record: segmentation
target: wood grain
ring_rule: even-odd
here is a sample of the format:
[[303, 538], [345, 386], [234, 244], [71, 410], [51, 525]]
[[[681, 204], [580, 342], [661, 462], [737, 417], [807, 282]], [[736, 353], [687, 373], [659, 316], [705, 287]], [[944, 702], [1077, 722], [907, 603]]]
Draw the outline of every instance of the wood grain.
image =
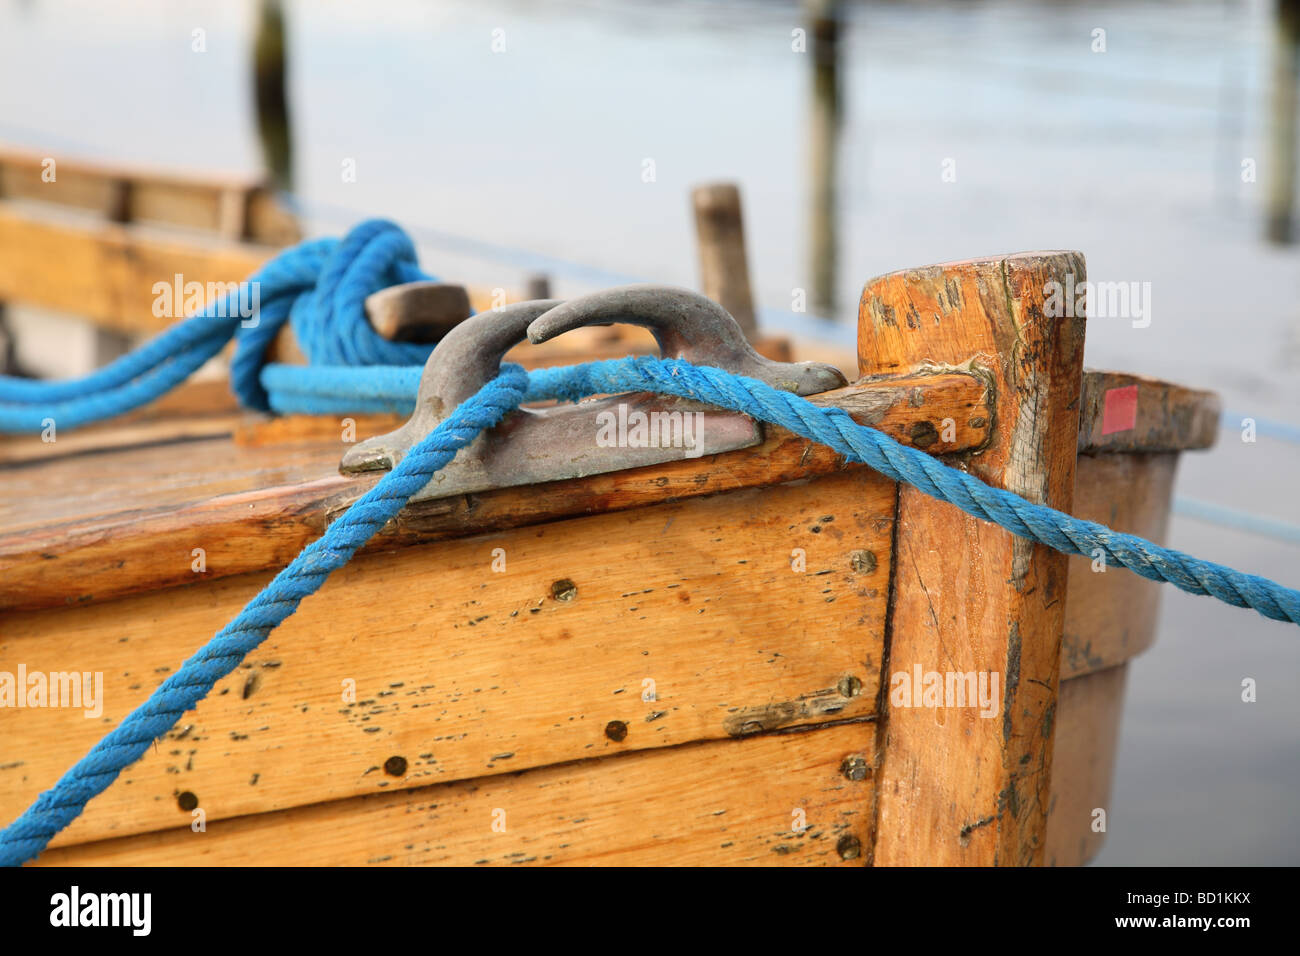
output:
[[[1115, 565], [1095, 572], [1093, 559], [1074, 555], [1069, 560], [1067, 596], [1061, 658], [1062, 680], [1122, 664], [1148, 648], [1154, 642], [1162, 586]], [[1078, 458], [1073, 514], [1161, 544], [1165, 541], [1178, 457], [1177, 453], [1135, 454], [1082, 455]]]
[[[1084, 373], [1080, 412], [1080, 453], [1113, 452], [1173, 452], [1208, 448], [1214, 445], [1219, 431], [1220, 401], [1215, 393], [1186, 387], [1143, 376], [1109, 371], [1088, 371]], [[1108, 394], [1124, 389], [1134, 389], [1137, 399], [1134, 420], [1130, 427], [1107, 432], [1105, 411]]]
[[1081, 866], [1098, 853], [1105, 839], [1105, 830], [1094, 831], [1097, 809], [1110, 813], [1110, 799], [1128, 666], [1118, 665], [1061, 682], [1046, 843], [1045, 862], [1053, 866]]
[[[650, 866], [862, 865], [871, 842], [872, 779], [851, 780], [841, 770], [847, 760], [869, 761], [874, 748], [874, 723], [858, 722], [813, 731], [691, 745], [463, 782], [379, 794], [208, 824], [205, 833], [191, 832], [187, 815], [176, 812], [180, 829], [47, 851], [37, 865], [81, 866], [552, 865]], [[494, 819], [504, 821], [504, 833], [493, 830]], [[808, 826], [796, 832], [800, 812]]]
[[[901, 491], [886, 673], [973, 672], [998, 675], [1003, 698], [997, 715], [983, 718], [975, 708], [885, 705], [875, 861], [881, 864], [982, 865], [1042, 863], [1067, 572], [1066, 556], [1019, 539], [905, 486]], [[966, 466], [983, 481], [1068, 512], [1074, 481], [1084, 331], [1082, 319], [1054, 319], [1043, 314], [1044, 286], [1070, 273], [1083, 282], [1084, 262], [1078, 253], [1046, 252], [948, 264], [891, 274], [866, 285], [859, 313], [859, 357], [861, 374], [909, 373], [920, 367], [945, 368], [971, 366], [987, 375], [994, 395], [994, 431], [987, 446], [966, 458]]]
[[[210, 821], [389, 789], [508, 772], [627, 751], [768, 732], [797, 725], [870, 716], [876, 708], [896, 486], [874, 473], [855, 469], [806, 482], [722, 494], [359, 557], [340, 570], [171, 733], [92, 804], [57, 842], [74, 843], [175, 825], [180, 792], [195, 793]], [[73, 708], [0, 708], [0, 819], [14, 817], [260, 589], [264, 573], [66, 610], [6, 614], [0, 627], [0, 670], [102, 672], [104, 711], [96, 720]], [[343, 700], [347, 680], [355, 681], [355, 700]]]

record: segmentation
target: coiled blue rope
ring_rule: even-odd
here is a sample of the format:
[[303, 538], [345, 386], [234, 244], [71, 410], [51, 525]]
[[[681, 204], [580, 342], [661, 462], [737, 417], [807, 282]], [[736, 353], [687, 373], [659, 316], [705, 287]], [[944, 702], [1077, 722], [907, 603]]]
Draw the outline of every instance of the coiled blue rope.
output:
[[[553, 398], [574, 401], [593, 394], [650, 391], [695, 399], [782, 426], [1020, 536], [1070, 554], [1102, 557], [1146, 577], [1256, 611], [1269, 618], [1300, 624], [1300, 592], [1073, 517], [996, 488], [856, 422], [841, 408], [824, 408], [753, 379], [676, 360], [629, 358], [526, 373], [514, 364], [457, 409], [283, 571], [221, 631], [0, 834], [0, 865], [17, 865], [34, 857], [128, 766], [193, 707], [392, 517], [460, 449], [523, 402]], [[103, 371], [73, 383], [0, 382], [0, 426], [13, 421], [32, 431], [31, 418], [57, 408], [77, 422], [118, 413], [177, 382], [236, 334], [240, 348], [231, 372], [239, 398], [254, 407], [347, 403], [340, 408], [357, 411], [359, 402], [385, 407], [411, 399], [425, 348], [368, 340], [357, 326], [365, 296], [379, 284], [418, 277], [412, 253], [393, 224], [376, 221], [361, 225], [341, 243], [308, 242], [272, 261], [254, 277], [271, 285], [273, 310], [247, 334], [215, 312], [189, 319]], [[287, 318], [312, 360], [373, 365], [369, 367], [261, 368], [267, 344]]]
[[[234, 338], [238, 346], [231, 361], [231, 386], [243, 406], [268, 411], [276, 407], [262, 382], [267, 350], [287, 320], [298, 342], [314, 366], [420, 367], [432, 352], [432, 345], [390, 342], [375, 332], [363, 312], [366, 295], [395, 284], [432, 278], [419, 269], [412, 239], [394, 223], [373, 219], [358, 225], [343, 240], [325, 239], [307, 241], [276, 256], [238, 288], [208, 304], [202, 312], [171, 327], [135, 351], [83, 378], [53, 383], [0, 376], [0, 432], [41, 432], [49, 419], [62, 431], [118, 415], [153, 401], [178, 385]], [[373, 410], [354, 406], [353, 411]]]

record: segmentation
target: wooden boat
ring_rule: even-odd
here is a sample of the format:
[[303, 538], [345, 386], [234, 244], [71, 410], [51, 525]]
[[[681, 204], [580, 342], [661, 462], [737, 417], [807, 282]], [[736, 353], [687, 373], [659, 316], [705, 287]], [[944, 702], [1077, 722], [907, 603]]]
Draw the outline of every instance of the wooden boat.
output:
[[[1153, 641], [1159, 587], [1126, 572], [1030, 545], [772, 425], [751, 445], [723, 453], [415, 502], [53, 842], [40, 864], [132, 864], [1080, 864], [1097, 852], [1103, 836], [1128, 661]], [[212, 383], [190, 386], [130, 417], [49, 443], [9, 437], [0, 448], [0, 671], [102, 673], [102, 711], [88, 720], [83, 708], [0, 708], [0, 818], [11, 820], [378, 478], [338, 473], [348, 439], [390, 430], [398, 420], [357, 416], [351, 437], [337, 418], [268, 420], [237, 411]], [[1025, 497], [1159, 541], [1163, 535], [1178, 455], [1214, 442], [1218, 407], [1213, 395], [1137, 376], [1082, 370], [1084, 320], [1046, 315], [1047, 284], [1086, 278], [1081, 254], [1036, 252], [901, 271], [866, 283], [858, 320], [858, 380], [814, 398]], [[591, 337], [575, 351], [540, 352], [537, 363], [599, 352]]]

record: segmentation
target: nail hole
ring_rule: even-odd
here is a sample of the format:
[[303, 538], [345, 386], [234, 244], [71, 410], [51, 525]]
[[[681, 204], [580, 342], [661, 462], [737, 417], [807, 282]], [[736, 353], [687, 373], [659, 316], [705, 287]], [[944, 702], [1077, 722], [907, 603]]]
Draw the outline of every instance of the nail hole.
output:
[[861, 845], [860, 841], [856, 836], [850, 835], [845, 835], [838, 841], [836, 849], [839, 856], [844, 860], [856, 859], [861, 853]]
[[920, 448], [925, 448], [934, 443], [939, 437], [938, 431], [933, 423], [928, 421], [921, 421], [913, 424], [909, 430], [909, 434], [913, 443]]
[[873, 552], [865, 550], [853, 550], [849, 555], [851, 567], [857, 573], [871, 573], [875, 571], [878, 565], [877, 559]]
[[177, 801], [180, 809], [187, 812], [194, 810], [198, 805], [198, 798], [194, 793], [186, 791], [179, 794]]
[[384, 771], [387, 775], [395, 777], [400, 777], [406, 774], [408, 767], [408, 762], [403, 756], [393, 756], [388, 758], [384, 765]]
[[565, 602], [570, 602], [577, 598], [577, 585], [571, 580], [566, 578], [555, 581], [551, 587], [551, 595], [554, 600]]
[[871, 770], [865, 758], [861, 756], [855, 755], [844, 758], [841, 767], [841, 772], [848, 779], [854, 781], [864, 781], [871, 775]]
[[860, 679], [855, 676], [850, 675], [843, 678], [838, 682], [837, 687], [840, 696], [847, 698], [851, 698], [856, 696], [861, 693], [862, 683]]
[[605, 734], [608, 739], [617, 742], [621, 742], [627, 737], [628, 731], [628, 727], [626, 723], [622, 721], [615, 720], [609, 722], [605, 728]]

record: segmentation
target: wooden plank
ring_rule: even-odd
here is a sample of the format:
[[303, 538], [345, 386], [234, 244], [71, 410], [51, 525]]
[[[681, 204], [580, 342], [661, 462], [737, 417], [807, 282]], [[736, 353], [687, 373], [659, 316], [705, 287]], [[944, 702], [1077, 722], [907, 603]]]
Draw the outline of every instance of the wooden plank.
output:
[[1108, 822], [1097, 816], [1096, 811], [1110, 812], [1110, 799], [1128, 666], [1120, 665], [1062, 681], [1059, 703], [1046, 843], [1045, 863], [1055, 866], [1081, 866], [1096, 855], [1105, 839], [1105, 830], [1094, 830], [1094, 824]]
[[[1061, 658], [1061, 680], [1122, 664], [1148, 648], [1154, 641], [1162, 586], [1118, 566], [1095, 572], [1094, 567], [1106, 567], [1090, 557], [1069, 557], [1068, 586]], [[1177, 453], [1080, 455], [1078, 461], [1072, 514], [1159, 543], [1165, 540], [1178, 457]]]
[[[886, 694], [875, 861], [880, 864], [981, 865], [1042, 863], [1067, 572], [1066, 556], [1026, 542], [905, 486], [900, 493], [887, 672], [910, 681], [913, 674], [979, 674], [1003, 696], [998, 708], [911, 705]], [[972, 364], [989, 376], [996, 424], [988, 446], [966, 458], [969, 469], [984, 481], [1068, 512], [1074, 480], [1084, 321], [1044, 316], [1044, 286], [1072, 274], [1082, 283], [1085, 263], [1079, 253], [1045, 252], [955, 263], [892, 274], [869, 283], [862, 294], [858, 337], [861, 374], [907, 373], [921, 366], [948, 368]]]
[[[872, 473], [856, 469], [812, 481], [739, 491], [356, 558], [336, 574], [151, 752], [94, 802], [58, 842], [73, 843], [176, 825], [179, 793], [195, 794], [209, 821], [396, 788], [519, 770], [631, 750], [657, 748], [871, 715], [876, 707], [896, 485]], [[77, 608], [5, 615], [0, 633], [0, 672], [56, 673], [70, 669], [103, 675], [103, 714], [88, 720], [82, 707], [0, 708], [0, 818], [11, 819], [241, 608], [267, 579], [259, 574]], [[193, 529], [189, 546], [210, 544], [201, 529]]]
[[[381, 794], [211, 823], [202, 834], [184, 828], [48, 851], [36, 863], [49, 866], [502, 865], [690, 866], [695, 865], [862, 865], [871, 839], [873, 785], [868, 764], [863, 779], [850, 779], [841, 769], [850, 760], [866, 765], [874, 753], [874, 723], [859, 722], [812, 731], [692, 745], [470, 781]], [[802, 814], [806, 829], [794, 829]]]
[[[219, 234], [234, 240], [242, 239], [283, 246], [301, 238], [294, 216], [278, 202], [263, 178], [233, 174], [189, 172], [81, 161], [72, 156], [44, 155], [0, 145], [0, 197], [57, 204], [90, 211], [116, 222], [147, 222], [188, 227]], [[49, 159], [54, 161], [52, 182], [46, 174]]]
[[1219, 429], [1220, 403], [1217, 394], [1127, 373], [1088, 370], [1084, 375], [1081, 403], [1079, 452], [1083, 453], [1135, 451], [1140, 452], [1178, 451], [1209, 448], [1216, 442]]
[[0, 202], [0, 301], [56, 310], [79, 316], [104, 327], [134, 334], [154, 334], [177, 322], [178, 316], [154, 316], [155, 282], [173, 282], [176, 274], [200, 283], [243, 281], [277, 251], [272, 247], [193, 237], [182, 238], [113, 223], [95, 223], [70, 217], [41, 217]]
[[[240, 446], [225, 440], [188, 442], [182, 450], [162, 445], [95, 456], [93, 481], [78, 458], [7, 470], [4, 481], [13, 491], [0, 505], [0, 608], [32, 608], [84, 603], [192, 582], [190, 551], [198, 545], [207, 548], [207, 576], [214, 578], [283, 566], [324, 530], [327, 522], [373, 485], [378, 476], [341, 477], [335, 469], [345, 446], [341, 427], [331, 443], [297, 443], [276, 448]], [[845, 464], [831, 451], [772, 426], [761, 445], [735, 453], [684, 460], [665, 465], [422, 503], [404, 511], [394, 526], [371, 545], [381, 549], [514, 527], [597, 511], [613, 510], [829, 474]], [[853, 386], [820, 396], [903, 441], [925, 445], [931, 451], [979, 447], [991, 422], [983, 380], [949, 373]], [[954, 442], [943, 443], [943, 420], [954, 419]]]

